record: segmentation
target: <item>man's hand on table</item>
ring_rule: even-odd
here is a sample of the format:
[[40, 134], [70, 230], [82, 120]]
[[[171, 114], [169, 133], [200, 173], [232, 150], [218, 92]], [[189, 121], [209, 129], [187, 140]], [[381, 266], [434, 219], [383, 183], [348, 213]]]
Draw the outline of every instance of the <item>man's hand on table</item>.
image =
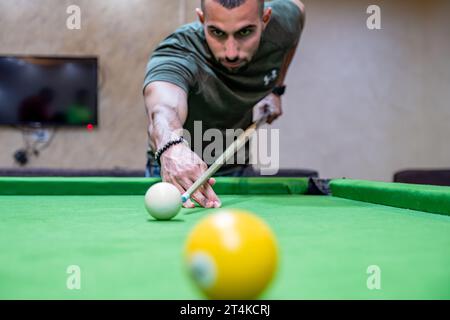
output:
[[[182, 195], [207, 169], [207, 165], [201, 160], [199, 156], [195, 153], [187, 146], [183, 144], [177, 144], [170, 148], [161, 155], [161, 176], [163, 181], [171, 183], [177, 187]], [[210, 178], [207, 183], [200, 187], [192, 196], [193, 199], [202, 206], [206, 208], [217, 208], [221, 206], [221, 202], [212, 188], [215, 183], [215, 178]], [[182, 205], [186, 208], [194, 208], [195, 206], [191, 200], [188, 200]]]

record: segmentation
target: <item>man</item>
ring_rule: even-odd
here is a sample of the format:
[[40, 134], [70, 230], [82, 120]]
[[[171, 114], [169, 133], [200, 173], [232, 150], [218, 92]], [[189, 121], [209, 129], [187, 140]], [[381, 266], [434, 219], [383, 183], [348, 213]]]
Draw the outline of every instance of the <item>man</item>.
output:
[[[304, 24], [304, 6], [299, 0], [277, 0], [266, 3], [262, 0], [201, 0], [201, 9], [196, 9], [199, 21], [183, 26], [167, 38], [156, 48], [149, 61], [144, 84], [145, 103], [149, 121], [148, 131], [150, 148], [147, 169], [148, 175], [153, 176], [160, 174], [163, 180], [172, 183], [183, 193], [196, 181], [211, 163], [206, 164], [202, 158], [191, 150], [190, 146], [182, 140], [183, 130], [189, 132], [192, 142], [202, 138], [202, 148], [205, 149], [203, 131], [213, 128], [220, 129], [224, 136], [227, 129], [246, 129], [252, 122], [253, 109], [269, 111], [268, 124], [282, 114], [281, 97], [284, 91], [284, 81], [288, 67], [294, 55]], [[191, 197], [203, 207], [220, 207], [220, 202], [212, 187], [216, 180], [212, 178]], [[249, 168], [247, 160], [246, 165], [225, 165], [218, 174], [239, 175]], [[189, 199], [183, 206], [187, 207], [195, 207]], [[200, 120], [202, 132], [195, 130]]]

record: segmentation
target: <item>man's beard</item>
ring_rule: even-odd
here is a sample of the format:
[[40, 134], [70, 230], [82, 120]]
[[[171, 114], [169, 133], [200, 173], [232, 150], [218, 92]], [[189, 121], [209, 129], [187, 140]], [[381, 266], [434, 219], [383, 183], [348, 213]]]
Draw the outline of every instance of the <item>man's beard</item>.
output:
[[236, 68], [230, 68], [224, 65], [220, 60], [221, 59], [215, 59], [217, 64], [219, 65], [229, 73], [234, 74], [236, 74], [245, 71], [248, 67], [250, 63], [250, 61], [248, 60], [244, 60], [242, 63], [242, 65]]

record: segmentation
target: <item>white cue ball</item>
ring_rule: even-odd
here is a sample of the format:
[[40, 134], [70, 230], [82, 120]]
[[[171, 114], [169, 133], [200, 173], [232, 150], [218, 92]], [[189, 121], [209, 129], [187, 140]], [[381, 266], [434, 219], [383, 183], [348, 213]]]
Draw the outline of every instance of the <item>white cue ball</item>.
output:
[[145, 205], [146, 209], [151, 216], [158, 220], [169, 220], [176, 216], [180, 210], [182, 203], [181, 198], [181, 194], [177, 188], [172, 184], [165, 182], [161, 182], [153, 185], [148, 189], [145, 195]]

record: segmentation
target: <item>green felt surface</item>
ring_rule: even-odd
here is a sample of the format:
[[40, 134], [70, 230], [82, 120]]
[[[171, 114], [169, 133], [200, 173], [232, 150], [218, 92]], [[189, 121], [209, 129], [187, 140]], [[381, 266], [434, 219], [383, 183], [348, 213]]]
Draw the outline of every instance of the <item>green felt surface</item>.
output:
[[330, 185], [333, 195], [349, 199], [392, 206], [396, 207], [441, 214], [450, 215], [450, 187], [413, 184], [391, 183], [371, 181], [359, 180], [339, 179], [331, 181]]
[[[0, 196], [0, 299], [193, 299], [202, 298], [186, 276], [182, 261], [183, 244], [190, 229], [204, 216], [214, 213], [214, 209], [184, 209], [174, 221], [158, 222], [151, 220], [144, 208], [142, 195], [106, 195], [73, 196]], [[221, 197], [225, 208], [237, 207], [251, 210], [267, 221], [277, 235], [280, 251], [280, 267], [272, 285], [262, 298], [271, 299], [436, 299], [450, 299], [450, 217], [332, 197], [286, 195], [225, 195]], [[78, 265], [81, 269], [81, 290], [67, 290], [66, 285], [68, 265]], [[367, 269], [371, 264], [381, 267], [381, 290], [369, 290], [366, 285]]]
[[[24, 177], [0, 177], [0, 195], [143, 195], [152, 184], [162, 181], [157, 178], [121, 178], [99, 177], [88, 178], [82, 177], [69, 178], [63, 177], [34, 178]], [[215, 179], [217, 182], [214, 188], [215, 192], [219, 194], [302, 194], [307, 190], [308, 184], [308, 178], [255, 177], [251, 178], [219, 177]]]

